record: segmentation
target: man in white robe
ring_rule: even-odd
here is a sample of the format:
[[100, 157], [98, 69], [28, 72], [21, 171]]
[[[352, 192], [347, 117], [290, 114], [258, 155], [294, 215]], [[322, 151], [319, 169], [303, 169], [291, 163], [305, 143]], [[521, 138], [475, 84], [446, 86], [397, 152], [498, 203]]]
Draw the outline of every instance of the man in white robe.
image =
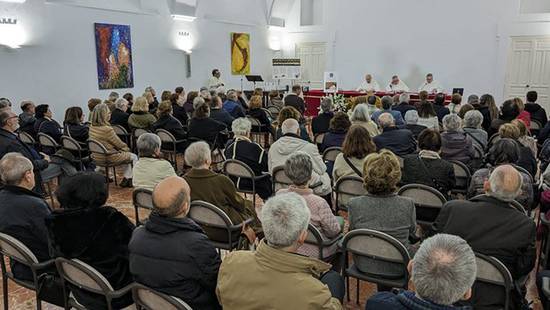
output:
[[401, 81], [397, 75], [394, 75], [392, 78], [391, 82], [389, 84], [386, 88], [386, 91], [389, 92], [409, 92], [410, 89], [409, 88], [403, 81]]
[[219, 69], [216, 69], [212, 70], [212, 78], [211, 76], [208, 82], [208, 89], [211, 90], [217, 90], [221, 87], [225, 86], [225, 85], [224, 81], [219, 77], [221, 77], [221, 73]]
[[419, 87], [418, 91], [426, 91], [430, 94], [432, 94], [439, 93], [444, 91], [444, 89], [439, 82], [433, 79], [433, 74], [429, 72], [426, 76], [426, 81]]
[[365, 79], [359, 86], [356, 90], [356, 91], [361, 92], [375, 92], [380, 91], [380, 87], [377, 81], [373, 80], [372, 75], [368, 73], [365, 77]]

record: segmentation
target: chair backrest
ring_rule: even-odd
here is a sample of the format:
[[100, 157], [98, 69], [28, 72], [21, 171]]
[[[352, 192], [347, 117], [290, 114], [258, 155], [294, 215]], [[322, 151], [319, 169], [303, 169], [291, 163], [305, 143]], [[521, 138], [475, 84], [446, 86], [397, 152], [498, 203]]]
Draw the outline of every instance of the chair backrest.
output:
[[323, 159], [325, 162], [330, 161], [334, 162], [335, 161], [337, 156], [342, 152], [342, 148], [340, 147], [328, 147], [323, 153]]
[[467, 189], [468, 186], [471, 178], [471, 173], [468, 167], [463, 163], [459, 161], [452, 160], [449, 162], [453, 165], [456, 183], [455, 186], [456, 188]]
[[163, 143], [174, 143], [177, 141], [173, 135], [168, 131], [163, 129], [158, 129], [157, 128], [156, 133], [160, 138]]
[[153, 290], [147, 287], [140, 284], [136, 284], [132, 289], [132, 293], [135, 304], [141, 309], [150, 310], [162, 309], [165, 310], [193, 310], [190, 306], [182, 300], [176, 297], [170, 296]]
[[80, 152], [82, 151], [82, 147], [80, 146], [79, 142], [72, 138], [68, 136], [62, 136], [61, 139], [61, 144], [64, 149], [72, 151], [76, 151]]
[[44, 133], [38, 133], [38, 141], [41, 146], [45, 147], [49, 147], [58, 148], [59, 146], [59, 144], [50, 136]]
[[149, 133], [151, 131], [144, 129], [140, 128], [136, 128], [135, 130], [134, 128], [133, 135], [136, 139], [140, 136], [145, 133]]
[[133, 203], [134, 206], [145, 209], [152, 210], [153, 210], [152, 194], [151, 190], [140, 188], [138, 188], [133, 191], [132, 199]]
[[61, 277], [66, 281], [82, 289], [96, 294], [105, 295], [106, 293], [114, 291], [111, 285], [106, 278], [93, 267], [77, 259], [68, 260], [68, 259], [59, 257], [56, 260], [57, 269]]
[[316, 134], [314, 137], [314, 143], [318, 145], [321, 145], [323, 141], [324, 137], [325, 134], [323, 133], [319, 133], [321, 134]]
[[36, 257], [28, 247], [27, 247], [21, 242], [15, 238], [7, 234], [0, 233], [0, 253], [2, 256], [6, 256], [23, 264], [28, 265], [37, 264], [38, 262]]
[[276, 106], [275, 106], [272, 105], [267, 107], [267, 110], [270, 111], [271, 115], [275, 118], [280, 112], [280, 108]]
[[273, 167], [272, 175], [274, 191], [274, 193], [281, 189], [287, 188], [294, 183], [289, 179], [284, 170], [284, 166]]
[[534, 130], [536, 131], [542, 129], [542, 125], [539, 121], [535, 119], [531, 119], [530, 124], [530, 130]]
[[479, 144], [475, 143], [473, 143], [474, 151], [474, 159], [482, 159], [484, 157], [485, 153], [483, 149]]
[[400, 168], [404, 168], [404, 158], [400, 156], [397, 156], [399, 162]]
[[497, 259], [493, 257], [485, 255], [479, 253], [475, 253], [477, 266], [476, 282], [481, 282], [504, 287], [506, 297], [504, 309], [508, 309], [508, 307], [510, 300], [510, 293], [513, 288], [513, 279], [509, 271], [504, 264]]
[[27, 144], [31, 145], [35, 145], [36, 143], [35, 139], [29, 134], [29, 133], [22, 131], [18, 134], [20, 140], [24, 143]]
[[255, 175], [252, 169], [245, 163], [241, 161], [233, 159], [227, 159], [223, 164], [222, 170], [225, 175], [240, 178], [254, 179]]
[[91, 139], [90, 139], [86, 142], [88, 142], [88, 148], [90, 152], [100, 154], [107, 154], [109, 153], [105, 146], [101, 143], [98, 141]]
[[496, 133], [494, 134], [489, 138], [488, 143], [488, 148], [489, 148], [495, 143], [502, 138], [500, 136], [498, 133]]
[[266, 108], [262, 108], [262, 109], [266, 114], [268, 117], [269, 118], [272, 120], [274, 119], [274, 116], [270, 110]]
[[339, 206], [345, 206], [350, 199], [356, 197], [361, 196], [367, 194], [365, 187], [364, 189], [363, 179], [357, 176], [346, 176], [338, 179], [334, 187], [334, 191], [338, 198], [337, 202]]
[[447, 202], [445, 197], [437, 190], [431, 187], [425, 185], [419, 184], [409, 184], [399, 188], [398, 195], [411, 198], [418, 205], [425, 207], [440, 208]]
[[232, 221], [226, 213], [222, 210], [216, 206], [210, 203], [203, 201], [197, 200], [191, 202], [189, 212], [187, 216], [202, 226], [203, 225], [210, 227], [219, 228], [226, 228], [233, 225]]
[[112, 127], [116, 135], [122, 136], [126, 136], [130, 134], [128, 132], [123, 126], [119, 125], [112, 125]]

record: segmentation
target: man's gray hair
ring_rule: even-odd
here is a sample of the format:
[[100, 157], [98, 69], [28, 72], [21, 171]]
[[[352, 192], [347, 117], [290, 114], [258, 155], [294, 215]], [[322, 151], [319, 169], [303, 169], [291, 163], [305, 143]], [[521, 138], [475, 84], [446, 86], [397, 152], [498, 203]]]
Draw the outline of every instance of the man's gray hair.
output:
[[417, 293], [421, 298], [437, 304], [449, 306], [462, 299], [472, 286], [475, 280], [477, 271], [477, 267], [475, 255], [473, 251], [466, 241], [457, 236], [446, 234], [437, 234], [423, 242], [414, 257], [412, 271], [412, 280]]
[[237, 135], [245, 136], [249, 134], [251, 130], [251, 122], [246, 118], [242, 117], [234, 120], [231, 127], [232, 128], [232, 132]]
[[409, 103], [410, 101], [410, 95], [408, 93], [404, 93], [402, 94], [401, 94], [399, 98], [400, 102], [404, 102]]
[[509, 165], [501, 165], [494, 169], [489, 178], [490, 189], [487, 194], [500, 200], [509, 202], [515, 200], [516, 198], [522, 191], [523, 179], [521, 175], [513, 166]]
[[460, 129], [462, 125], [462, 121], [460, 117], [456, 114], [449, 114], [445, 116], [444, 116], [442, 121], [444, 130], [451, 131], [456, 131]]
[[287, 158], [285, 162], [284, 169], [286, 176], [292, 181], [294, 185], [301, 186], [306, 184], [311, 179], [313, 168], [313, 164], [311, 158], [308, 154], [304, 152], [299, 151], [294, 153]]
[[483, 121], [483, 116], [481, 112], [477, 110], [469, 110], [464, 116], [464, 127], [476, 128], [480, 129]]
[[260, 218], [265, 237], [269, 246], [280, 248], [288, 247], [296, 243], [302, 232], [307, 230], [311, 214], [306, 202], [304, 198], [295, 193], [279, 194], [267, 200], [262, 209]]
[[115, 108], [122, 110], [126, 106], [127, 108], [128, 104], [128, 101], [126, 99], [122, 98], [118, 99], [117, 99], [115, 103]]
[[378, 121], [378, 122], [381, 128], [385, 128], [394, 126], [395, 122], [394, 117], [389, 113], [383, 113], [379, 116]]
[[204, 165], [207, 161], [211, 161], [211, 152], [210, 147], [207, 143], [202, 141], [192, 143], [186, 150], [184, 157], [185, 163], [193, 168], [198, 168]]
[[13, 112], [8, 108], [4, 110], [3, 111], [0, 107], [0, 127], [2, 127], [6, 126], [8, 119], [10, 119], [12, 116]]
[[148, 86], [145, 88], [145, 92], [150, 92], [151, 94], [155, 91], [154, 90], [152, 86]]
[[161, 147], [161, 140], [159, 136], [155, 134], [151, 133], [145, 133], [140, 135], [137, 142], [138, 153], [140, 157], [153, 157], [158, 149], [159, 151]]
[[237, 91], [231, 90], [227, 92], [227, 99], [233, 101], [238, 101], [238, 97], [236, 92]]
[[194, 98], [193, 103], [193, 109], [197, 109], [199, 105], [204, 104], [205, 104], [205, 101], [203, 97], [199, 96], [198, 96]]
[[7, 185], [18, 185], [22, 180], [25, 174], [29, 171], [33, 171], [33, 166], [32, 162], [21, 154], [19, 153], [13, 152], [11, 153], [7, 153], [0, 161], [0, 175], [3, 182]]
[[469, 104], [475, 104], [479, 103], [479, 97], [475, 94], [473, 94], [468, 97], [467, 102]]
[[417, 111], [418, 110], [410, 110], [405, 113], [405, 120], [406, 124], [417, 124], [417, 123], [419, 119], [419, 115]]
[[332, 110], [333, 106], [333, 102], [331, 98], [329, 97], [325, 98], [324, 97], [322, 101], [321, 102], [320, 107], [322, 112], [328, 112]]
[[298, 121], [292, 118], [284, 121], [281, 126], [281, 130], [283, 134], [286, 134], [290, 133], [294, 134], [298, 134], [300, 127]]
[[371, 118], [369, 113], [369, 109], [367, 105], [363, 103], [356, 105], [352, 113], [351, 118], [350, 117], [351, 122], [366, 122], [370, 121]]
[[113, 102], [117, 100], [119, 97], [119, 93], [114, 91], [109, 94], [109, 98], [108, 99]]
[[4, 98], [0, 99], [0, 109], [9, 108], [11, 108], [11, 103], [8, 99]]

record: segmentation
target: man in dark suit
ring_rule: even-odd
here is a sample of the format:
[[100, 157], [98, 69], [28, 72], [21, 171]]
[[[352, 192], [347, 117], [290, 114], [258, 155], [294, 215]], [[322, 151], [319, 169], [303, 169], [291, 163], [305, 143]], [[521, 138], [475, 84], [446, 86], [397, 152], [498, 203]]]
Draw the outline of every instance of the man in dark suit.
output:
[[297, 109], [302, 115], [303, 116], [305, 112], [306, 109], [304, 100], [300, 97], [299, 97], [302, 92], [302, 89], [300, 85], [294, 85], [292, 88], [292, 92], [287, 95], [284, 99], [284, 105], [287, 106], [291, 106]]
[[374, 137], [373, 140], [377, 147], [377, 150], [388, 149], [398, 156], [402, 156], [416, 152], [417, 146], [412, 132], [407, 129], [400, 129], [395, 125], [395, 121], [393, 117], [390, 113], [384, 113], [379, 116], [378, 120], [379, 124], [383, 131], [380, 135]]
[[[457, 235], [465, 239], [475, 252], [495, 257], [507, 267], [519, 288], [535, 265], [536, 257], [535, 239], [536, 231], [535, 223], [522, 211], [510, 204], [521, 191], [522, 178], [519, 172], [510, 165], [501, 165], [494, 170], [484, 185], [486, 195], [475, 197], [468, 201], [456, 200], [447, 202], [441, 211], [434, 225], [435, 232]], [[476, 283], [471, 301], [474, 306], [482, 308], [496, 306], [502, 306], [503, 294], [501, 287], [482, 283]], [[518, 309], [523, 297], [513, 291], [512, 296], [513, 309]]]
[[401, 113], [403, 118], [405, 118], [405, 115], [407, 111], [412, 110], [417, 110], [415, 106], [410, 104], [410, 95], [406, 93], [402, 93], [399, 98], [400, 102], [401, 103], [393, 107], [392, 108], [393, 111], [397, 111]]
[[127, 113], [128, 107], [128, 102], [126, 99], [123, 98], [119, 99], [115, 102], [115, 108], [112, 112], [110, 121], [111, 125], [119, 125], [123, 127], [128, 131], [130, 130], [128, 123], [129, 114]]

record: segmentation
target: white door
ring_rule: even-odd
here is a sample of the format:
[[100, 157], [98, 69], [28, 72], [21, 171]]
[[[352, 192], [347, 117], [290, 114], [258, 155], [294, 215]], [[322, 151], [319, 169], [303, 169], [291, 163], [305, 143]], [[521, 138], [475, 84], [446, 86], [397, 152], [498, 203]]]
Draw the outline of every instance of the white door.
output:
[[296, 45], [295, 53], [297, 58], [300, 58], [301, 64], [301, 80], [298, 81], [304, 86], [309, 85], [311, 89], [322, 89], [326, 62], [326, 43], [320, 42], [313, 43], [300, 43]]
[[538, 101], [548, 113], [550, 110], [550, 37], [513, 37], [510, 55], [509, 57], [506, 90], [506, 98], [520, 97], [525, 101], [525, 96], [528, 91], [537, 91], [538, 95]]

